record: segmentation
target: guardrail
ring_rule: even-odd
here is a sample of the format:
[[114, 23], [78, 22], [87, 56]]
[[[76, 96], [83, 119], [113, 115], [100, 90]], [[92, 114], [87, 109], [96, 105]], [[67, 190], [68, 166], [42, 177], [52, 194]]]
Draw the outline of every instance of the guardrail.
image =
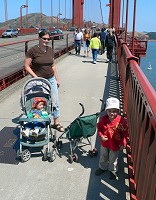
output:
[[129, 143], [127, 146], [129, 166], [130, 182], [131, 199], [146, 200], [156, 200], [156, 105], [156, 93], [144, 74], [138, 64], [139, 59], [133, 56], [130, 51], [127, 45], [123, 41], [122, 39], [118, 38], [118, 45], [117, 49], [119, 70], [119, 75], [121, 83], [122, 98], [124, 105], [124, 111], [126, 115], [128, 120], [129, 132]]
[[[52, 52], [54, 55], [54, 59], [55, 59], [65, 54], [74, 48], [73, 40], [72, 36], [71, 38], [69, 37], [74, 35], [72, 34], [67, 34], [65, 40], [59, 40], [58, 42], [58, 39], [56, 44], [54, 39], [55, 37], [56, 36], [51, 36], [51, 42]], [[6, 88], [12, 84], [16, 82], [20, 79], [26, 76], [27, 74], [23, 66], [19, 66], [18, 69], [17, 69], [12, 72], [8, 73], [5, 75], [0, 77], [0, 91], [4, 90]], [[0, 44], [0, 47], [12, 46], [18, 44], [22, 43], [24, 48], [24, 53], [26, 53], [28, 49], [28, 46], [31, 42], [39, 40], [37, 39], [28, 39], [30, 40], [25, 40], [14, 42], [4, 44]], [[63, 41], [64, 41], [63, 44], [60, 45], [60, 42]], [[24, 57], [23, 60], [24, 62]]]

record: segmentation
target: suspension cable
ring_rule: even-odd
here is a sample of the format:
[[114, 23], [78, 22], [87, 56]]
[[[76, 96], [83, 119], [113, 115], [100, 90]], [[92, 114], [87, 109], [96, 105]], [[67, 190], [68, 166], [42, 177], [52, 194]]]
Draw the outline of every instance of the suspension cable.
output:
[[100, 9], [101, 13], [102, 23], [104, 24], [103, 16], [102, 11], [101, 0], [99, 0], [100, 5]]

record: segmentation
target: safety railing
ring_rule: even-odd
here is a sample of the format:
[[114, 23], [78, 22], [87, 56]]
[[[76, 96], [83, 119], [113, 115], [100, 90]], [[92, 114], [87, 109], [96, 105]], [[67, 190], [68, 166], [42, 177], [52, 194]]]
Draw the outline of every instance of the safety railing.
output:
[[138, 64], [138, 58], [134, 57], [131, 53], [127, 45], [123, 41], [122, 39], [118, 39], [118, 45], [117, 52], [118, 56], [119, 74], [122, 90], [122, 97], [124, 105], [124, 111], [126, 115], [128, 120], [129, 132], [129, 142], [127, 146], [129, 165], [130, 183], [131, 199], [146, 200], [156, 200], [156, 105], [156, 93], [146, 77]]
[[[55, 36], [51, 36], [50, 46], [52, 47], [52, 52], [54, 55], [54, 59], [58, 58], [59, 57], [68, 52], [74, 48], [73, 39], [73, 33], [64, 35], [64, 39], [59, 40], [55, 40]], [[6, 59], [8, 63], [10, 59], [10, 57], [9, 57], [11, 53], [13, 54], [13, 51], [17, 51], [15, 53], [17, 57], [19, 57], [21, 56], [18, 56], [18, 52], [23, 53], [22, 56], [22, 60], [24, 63], [24, 56], [28, 49], [29, 48], [33, 45], [35, 41], [36, 43], [38, 39], [28, 39], [30, 40], [25, 40], [14, 42], [2, 44], [0, 44], [0, 49], [5, 48], [11, 46], [12, 52], [11, 52], [7, 54], [6, 56], [4, 52], [1, 57], [0, 55], [0, 61], [4, 60], [3, 61], [4, 65], [5, 63], [4, 59], [5, 61]], [[3, 75], [1, 73], [0, 80], [0, 91], [4, 90], [6, 88], [20, 79], [26, 76], [27, 74], [23, 66], [23, 63], [21, 66], [21, 62], [17, 62], [16, 67], [14, 67], [18, 69], [16, 69]], [[18, 44], [22, 44], [21, 48], [20, 50], [16, 49], [19, 48], [14, 46], [16, 45], [20, 45]], [[6, 68], [6, 71], [12, 70], [11, 69], [12, 67], [10, 63], [10, 66]]]

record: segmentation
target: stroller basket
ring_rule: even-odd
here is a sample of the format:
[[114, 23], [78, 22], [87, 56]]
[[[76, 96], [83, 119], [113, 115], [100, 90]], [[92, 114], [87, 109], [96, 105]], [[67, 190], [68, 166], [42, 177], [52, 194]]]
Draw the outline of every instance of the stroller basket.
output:
[[92, 114], [94, 115], [85, 116], [77, 118], [65, 129], [65, 133], [68, 139], [77, 139], [81, 137], [86, 138], [90, 137], [94, 135], [96, 131], [96, 126], [97, 122], [98, 114]]

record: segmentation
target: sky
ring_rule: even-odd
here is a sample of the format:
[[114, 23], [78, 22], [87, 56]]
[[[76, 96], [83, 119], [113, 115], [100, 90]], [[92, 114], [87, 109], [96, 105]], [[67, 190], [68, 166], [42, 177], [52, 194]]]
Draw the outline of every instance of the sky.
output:
[[[136, 20], [135, 31], [139, 31], [140, 32], [144, 31], [151, 32], [156, 32], [156, 0], [136, 0], [137, 4], [136, 5]], [[42, 0], [42, 13], [48, 16], [57, 16], [59, 12], [61, 13], [60, 18], [72, 18], [72, 0]], [[100, 23], [102, 23], [102, 20], [100, 8], [100, 0], [84, 0], [85, 4], [84, 5], [84, 20], [88, 21], [88, 20]], [[7, 2], [8, 20], [20, 17], [20, 8], [21, 6], [26, 4], [26, 0], [7, 0]], [[27, 0], [28, 2], [28, 14], [33, 13], [40, 13], [40, 0]], [[129, 0], [129, 4], [128, 25], [128, 31], [132, 31], [133, 23], [134, 0]], [[102, 14], [104, 23], [108, 24], [109, 9], [110, 8], [105, 5], [109, 3], [109, 0], [101, 0]], [[4, 22], [5, 20], [5, 6], [4, 4], [5, 0], [0, 0], [1, 4], [0, 9], [0, 22]], [[121, 6], [123, 1], [124, 1], [124, 22], [126, 19], [125, 13], [126, 9], [126, 4], [127, 0], [121, 0]], [[22, 16], [26, 15], [26, 10], [24, 7], [22, 10]], [[65, 1], [66, 3], [66, 9], [65, 6]], [[52, 8], [51, 5], [51, 1], [52, 3]], [[121, 16], [121, 20], [122, 22], [122, 18]]]

